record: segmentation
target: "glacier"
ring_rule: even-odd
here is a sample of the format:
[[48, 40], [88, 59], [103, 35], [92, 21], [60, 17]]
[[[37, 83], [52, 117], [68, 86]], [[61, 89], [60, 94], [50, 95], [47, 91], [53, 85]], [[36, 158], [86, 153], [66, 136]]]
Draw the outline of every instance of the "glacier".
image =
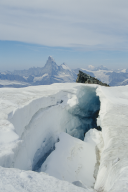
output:
[[70, 83], [57, 84], [38, 86], [34, 86], [22, 88], [1, 88], [0, 91], [0, 174], [0, 187], [1, 191], [77, 191], [101, 191], [105, 192], [114, 191], [127, 191], [128, 182], [127, 181], [127, 122], [128, 86], [116, 87], [104, 87], [97, 85], [90, 85]]
[[99, 131], [95, 129], [91, 129], [88, 133], [92, 133], [90, 138], [89, 135], [85, 136], [85, 142], [84, 142], [79, 139], [73, 137], [66, 133], [61, 133], [59, 136], [59, 140], [60, 141], [55, 144], [55, 150], [51, 153], [43, 164], [41, 168], [41, 171], [46, 173], [59, 179], [68, 181], [72, 183], [76, 181], [80, 181], [81, 182], [83, 186], [94, 187], [95, 180], [94, 176], [95, 166], [97, 162], [97, 160], [95, 150], [96, 145], [103, 141], [101, 137], [100, 139], [100, 131]]

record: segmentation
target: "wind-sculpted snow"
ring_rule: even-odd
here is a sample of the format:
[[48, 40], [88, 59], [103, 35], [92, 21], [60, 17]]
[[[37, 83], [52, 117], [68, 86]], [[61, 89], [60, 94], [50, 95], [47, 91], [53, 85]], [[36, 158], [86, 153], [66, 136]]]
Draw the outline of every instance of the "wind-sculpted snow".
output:
[[[35, 166], [38, 167], [37, 164], [41, 158], [45, 160], [44, 156], [54, 149], [54, 145], [57, 141], [59, 133], [63, 131], [68, 133], [71, 135], [84, 140], [84, 133], [96, 125], [96, 114], [99, 109], [99, 99], [96, 95], [96, 86], [92, 87], [86, 86], [79, 86], [75, 84], [70, 84], [63, 87], [63, 91], [58, 85], [49, 86], [50, 90], [45, 86], [41, 87], [25, 88], [20, 90], [14, 89], [10, 93], [8, 89], [3, 90], [3, 92], [7, 92], [6, 97], [10, 97], [14, 102], [14, 98], [16, 99], [15, 103], [11, 104], [15, 106], [19, 104], [22, 105], [18, 108], [17, 108], [12, 112], [9, 111], [8, 120], [6, 119], [8, 125], [11, 129], [15, 139], [13, 143], [13, 153], [11, 148], [10, 152], [6, 154], [5, 159], [4, 156], [0, 157], [3, 161], [0, 160], [2, 166], [9, 167], [14, 167], [26, 170], [32, 169], [35, 170]], [[4, 100], [7, 106], [6, 111], [9, 107], [6, 101], [5, 97]], [[6, 149], [6, 145], [2, 146]], [[4, 163], [7, 161], [8, 165]]]
[[125, 87], [119, 87], [109, 88], [99, 87], [97, 90], [97, 94], [99, 95], [101, 103], [100, 118], [101, 125], [104, 144], [104, 147], [100, 150], [101, 154], [100, 165], [98, 174], [95, 185], [95, 189], [100, 192], [102, 191], [107, 192], [124, 192], [128, 191], [128, 154], [128, 119], [128, 86], [123, 86]]
[[90, 86], [79, 84], [73, 84], [56, 84], [48, 86], [29, 87], [25, 88], [17, 89], [9, 89], [5, 88], [0, 90], [0, 108], [1, 106], [0, 115], [1, 118], [0, 123], [0, 166], [8, 168], [17, 168], [23, 170], [35, 170], [39, 171], [39, 169], [44, 162], [48, 156], [55, 148], [55, 143], [58, 142], [59, 134], [64, 131], [74, 137], [84, 140], [84, 135], [88, 130], [96, 125], [96, 119], [100, 106], [99, 98], [96, 94], [96, 90], [97, 86]]
[[[128, 175], [128, 110], [128, 86], [116, 87], [103, 87], [96, 85], [77, 84], [55, 84], [48, 86], [40, 86], [23, 88], [19, 89], [5, 88], [0, 88], [0, 167], [0, 191], [16, 192], [23, 191], [44, 191], [48, 192], [57, 191], [95, 191], [88, 188], [94, 184], [94, 189], [99, 192], [126, 192], [128, 188], [128, 183], [127, 179]], [[60, 179], [64, 179], [68, 182], [58, 180], [43, 173], [36, 173], [35, 171], [40, 171], [41, 164], [42, 168], [47, 164], [46, 172]], [[101, 127], [102, 132], [90, 128], [97, 128], [97, 125]], [[59, 172], [51, 166], [52, 162], [56, 168], [58, 163]], [[77, 171], [77, 177], [75, 177], [74, 171]], [[58, 162], [54, 161], [56, 155]], [[70, 157], [67, 162], [65, 157]], [[79, 143], [83, 149], [79, 149]], [[73, 147], [75, 149], [72, 154]], [[99, 116], [97, 115], [100, 109]], [[63, 137], [62, 134], [67, 135]], [[34, 170], [34, 171], [26, 171], [28, 170]], [[69, 174], [65, 172], [68, 170]], [[60, 158], [64, 159], [59, 161]], [[69, 159], [72, 159], [71, 163]], [[88, 166], [86, 168], [86, 162]], [[93, 158], [90, 157], [92, 154]], [[72, 184], [67, 183], [72, 182]], [[96, 123], [97, 116], [98, 118]]]
[[93, 189], [85, 188], [78, 187], [68, 182], [59, 180], [53, 177], [51, 177], [43, 173], [38, 173], [30, 171], [24, 171], [16, 169], [12, 169], [4, 168], [0, 167], [0, 191], [3, 192], [95, 192]]
[[[61, 133], [59, 136], [59, 141], [55, 146], [55, 150], [51, 153], [42, 166], [41, 171], [48, 173], [50, 175], [62, 180], [65, 180], [70, 182], [81, 181], [83, 185], [91, 187], [93, 187], [95, 182], [94, 175], [95, 165], [97, 160], [96, 158], [95, 147], [100, 141], [99, 139], [101, 132], [96, 130], [97, 129], [92, 129], [87, 133], [91, 132], [91, 138], [89, 134], [88, 133], [85, 137], [85, 142], [84, 142], [69, 135], [65, 133]], [[91, 142], [89, 144], [88, 140], [89, 141]]]

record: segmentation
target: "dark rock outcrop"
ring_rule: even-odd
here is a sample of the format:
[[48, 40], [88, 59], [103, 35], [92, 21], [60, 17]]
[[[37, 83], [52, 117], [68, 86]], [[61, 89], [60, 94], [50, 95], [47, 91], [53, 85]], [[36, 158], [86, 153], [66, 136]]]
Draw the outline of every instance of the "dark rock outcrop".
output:
[[82, 72], [83, 71], [79, 71], [79, 72], [76, 82], [79, 83], [92, 84], [98, 84], [104, 86], [110, 86], [108, 84], [104, 83], [103, 83], [97, 79], [87, 74]]

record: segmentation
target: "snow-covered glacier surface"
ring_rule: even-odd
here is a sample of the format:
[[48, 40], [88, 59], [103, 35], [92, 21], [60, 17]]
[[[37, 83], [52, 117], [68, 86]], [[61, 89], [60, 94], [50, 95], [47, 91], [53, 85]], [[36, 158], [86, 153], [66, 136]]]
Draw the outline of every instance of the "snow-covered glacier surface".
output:
[[8, 168], [4, 168], [0, 167], [0, 191], [3, 192], [95, 192], [93, 191], [95, 190], [84, 187], [79, 187], [72, 184], [68, 182], [59, 180], [53, 177], [49, 176], [44, 173], [38, 173], [31, 171], [25, 171], [17, 169]]
[[[15, 168], [26, 171], [31, 170], [40, 172], [42, 164], [46, 161], [47, 157], [56, 149], [56, 145], [59, 144], [60, 134], [64, 132], [71, 137], [71, 141], [73, 138], [72, 137], [80, 139], [80, 140], [74, 143], [79, 151], [79, 142], [81, 142], [84, 147], [84, 153], [87, 153], [88, 149], [87, 144], [91, 150], [91, 145], [84, 143], [84, 136], [87, 131], [93, 127], [97, 127], [96, 122], [96, 118], [98, 114], [100, 107], [100, 103], [99, 98], [96, 94], [97, 85], [95, 86], [90, 86], [79, 84], [73, 83], [75, 84], [56, 84], [48, 86], [29, 87], [20, 89], [4, 88], [0, 90], [0, 108], [1, 106], [0, 115], [1, 118], [0, 123], [0, 166], [7, 168], [11, 168], [10, 171], [12, 175]], [[96, 156], [95, 151], [93, 146], [92, 152], [93, 153], [89, 155], [93, 157], [91, 164], [87, 159], [89, 169], [85, 173], [79, 174], [79, 166], [83, 166], [85, 171], [87, 166], [84, 165], [84, 161], [86, 162], [86, 156], [84, 155], [85, 160], [83, 159], [79, 164], [75, 158], [74, 165], [71, 171], [71, 175], [72, 179], [69, 179], [65, 174], [65, 181], [69, 181], [70, 183], [75, 182], [74, 186], [78, 183], [77, 181], [81, 182], [84, 187], [85, 188], [94, 186], [95, 181], [93, 174], [95, 168]], [[87, 186], [82, 183], [87, 184], [82, 177], [87, 177], [88, 173], [90, 174], [89, 182]], [[76, 173], [77, 177], [73, 177], [74, 172], [78, 169]], [[66, 152], [68, 146], [61, 149], [63, 152], [64, 148]], [[9, 171], [6, 168], [4, 172]], [[64, 146], [67, 141], [65, 140]], [[76, 145], [78, 142], [78, 146]], [[61, 178], [55, 177], [61, 179]]]
[[[61, 133], [59, 136], [59, 142], [55, 144], [55, 149], [49, 156], [43, 164], [41, 168], [41, 171], [48, 173], [50, 175], [62, 180], [65, 180], [71, 182], [77, 181], [81, 181], [83, 185], [91, 187], [93, 187], [95, 182], [94, 175], [95, 165], [97, 161], [96, 157], [95, 148], [96, 144], [100, 142], [99, 137], [95, 137], [98, 138], [95, 140], [92, 136], [93, 143], [90, 144], [89, 142], [84, 142], [79, 139], [73, 137], [66, 133]], [[100, 132], [95, 129], [90, 131], [95, 133], [92, 133], [96, 136], [100, 134]], [[90, 139], [88, 136], [87, 139], [88, 137], [90, 141]]]
[[113, 192], [120, 192], [118, 191], [124, 192], [128, 191], [128, 138], [128, 86], [123, 86], [125, 87], [111, 87], [108, 89], [104, 87], [99, 87], [97, 90], [97, 94], [99, 95], [101, 103], [100, 116], [100, 122], [102, 129], [102, 134], [104, 143], [104, 147], [100, 149], [101, 156], [99, 169], [95, 185], [95, 189], [98, 191]]
[[[32, 87], [20, 89], [1, 89], [1, 98], [2, 96], [1, 104], [3, 108], [1, 111], [3, 118], [1, 121], [1, 139], [3, 140], [2, 151], [0, 162], [1, 166], [6, 167], [13, 167], [28, 170], [38, 169], [41, 159], [45, 161], [45, 156], [53, 150], [54, 150], [54, 145], [57, 141], [60, 132], [65, 132], [80, 139], [84, 139], [84, 133], [92, 127], [96, 126], [95, 118], [96, 114], [99, 109], [99, 99], [96, 95], [96, 87], [91, 87], [87, 86], [85, 91], [85, 86], [78, 86], [75, 84], [63, 85], [62, 89], [62, 84], [58, 85], [46, 86]], [[87, 105], [84, 108], [84, 102]], [[8, 147], [8, 143], [12, 143]], [[7, 153], [5, 153], [7, 149]]]
[[[22, 88], [18, 89], [12, 88], [4, 88], [0, 89], [0, 176], [0, 190], [3, 191], [57, 191], [100, 191], [108, 192], [111, 191], [127, 191], [128, 186], [127, 177], [127, 169], [128, 165], [127, 152], [127, 122], [128, 94], [128, 86], [120, 87], [103, 87], [96, 85], [90, 85], [71, 83], [73, 84], [54, 84], [47, 86], [41, 86]], [[102, 130], [100, 131], [100, 126]]]

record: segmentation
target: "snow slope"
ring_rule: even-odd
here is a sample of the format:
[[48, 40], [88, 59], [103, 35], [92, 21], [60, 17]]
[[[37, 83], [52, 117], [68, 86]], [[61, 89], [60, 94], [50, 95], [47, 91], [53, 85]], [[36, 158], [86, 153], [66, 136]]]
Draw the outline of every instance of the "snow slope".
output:
[[[92, 187], [94, 186], [95, 180], [93, 176], [96, 162], [96, 156], [95, 149], [96, 143], [93, 144], [93, 145], [87, 142], [84, 142], [80, 140], [70, 136], [69, 134], [65, 133], [61, 133], [59, 136], [59, 142], [55, 144], [55, 149], [48, 157], [42, 166], [41, 171], [48, 173], [50, 175], [62, 180], [65, 180], [71, 182], [77, 181], [81, 181], [83, 185], [87, 186]], [[94, 130], [99, 134], [100, 134], [100, 131]], [[97, 143], [99, 142], [98, 140]]]

